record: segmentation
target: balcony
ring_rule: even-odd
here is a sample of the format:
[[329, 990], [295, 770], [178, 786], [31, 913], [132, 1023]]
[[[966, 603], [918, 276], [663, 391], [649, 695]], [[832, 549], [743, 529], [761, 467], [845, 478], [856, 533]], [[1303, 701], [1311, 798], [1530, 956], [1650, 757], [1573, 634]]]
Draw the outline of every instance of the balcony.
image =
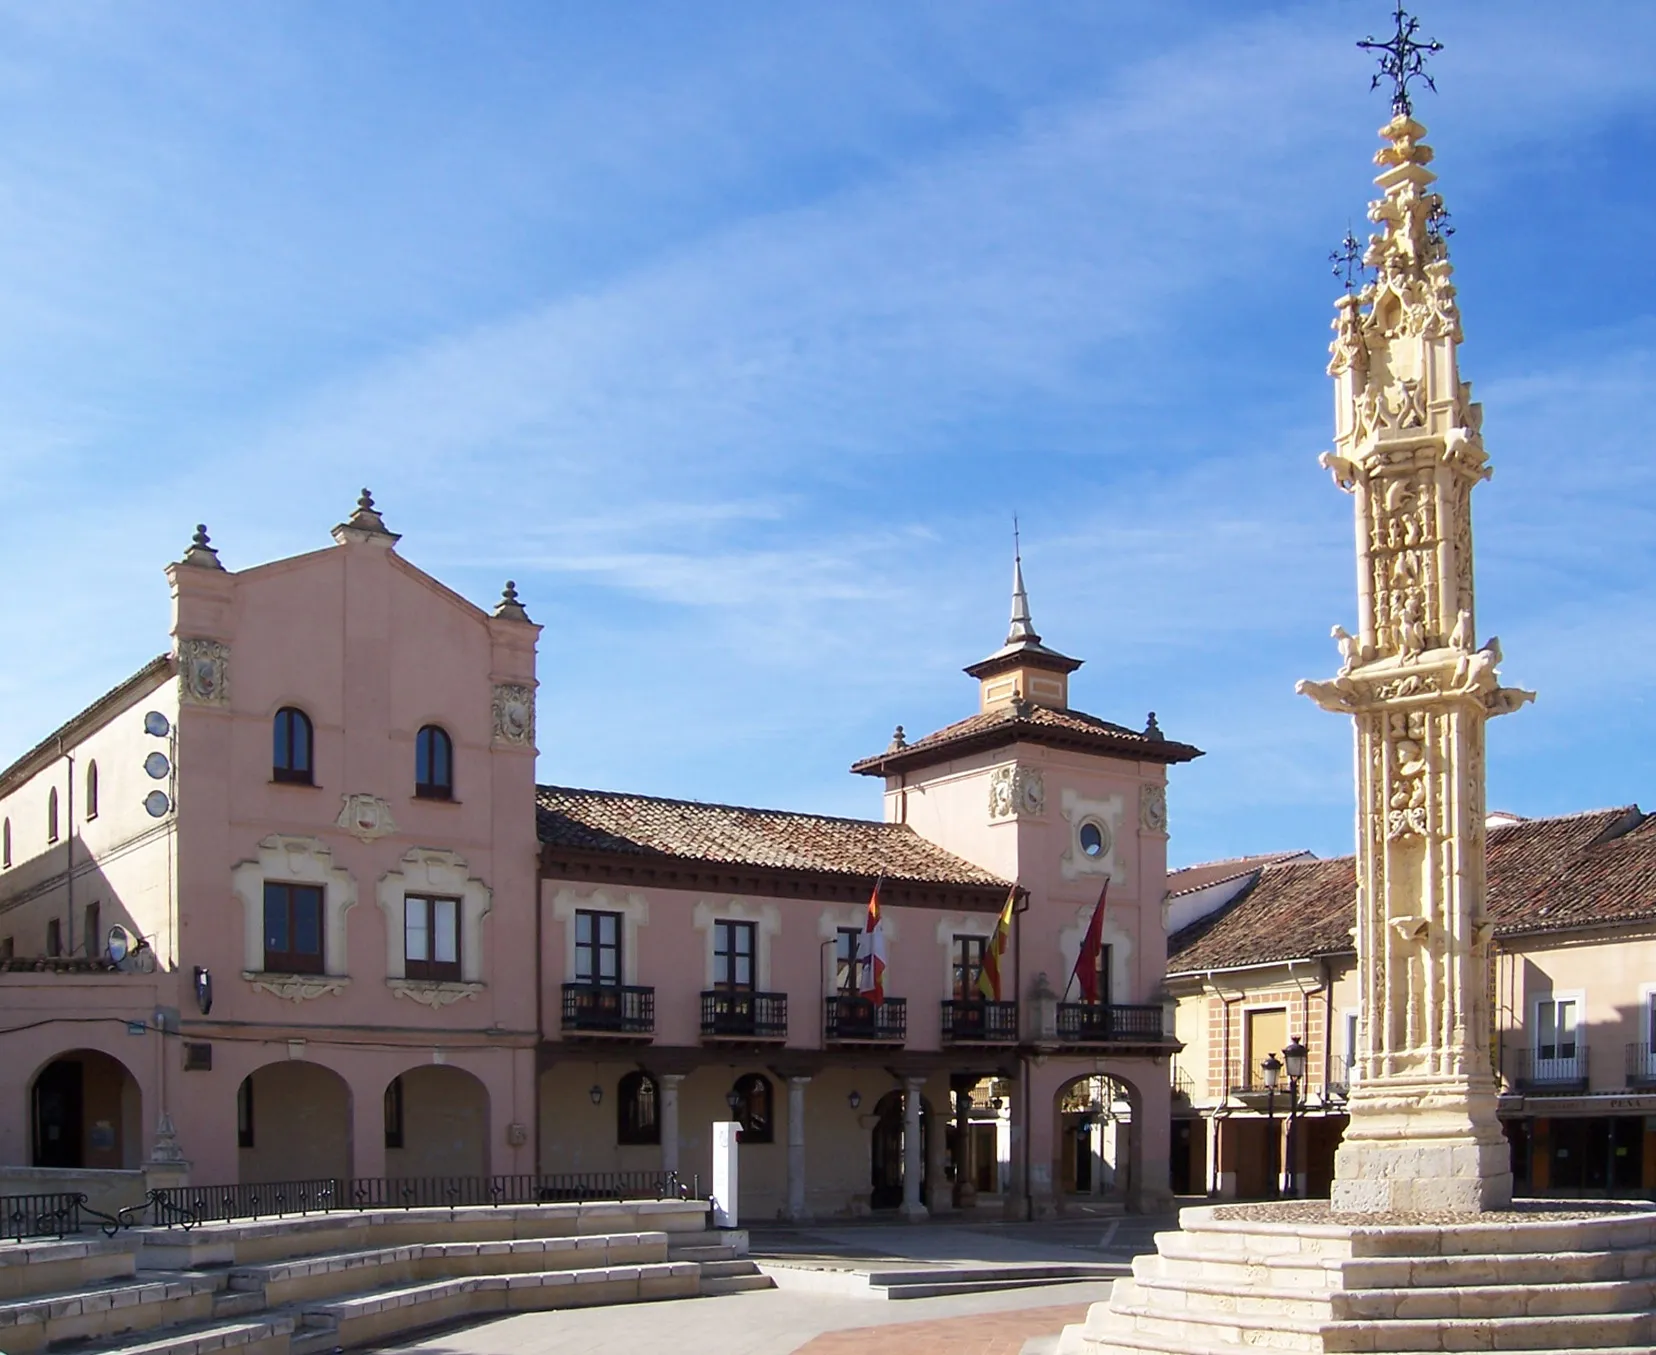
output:
[[1544, 1046], [1539, 1050], [1507, 1051], [1503, 1063], [1503, 1072], [1512, 1088], [1521, 1093], [1560, 1093], [1586, 1090], [1588, 1085], [1588, 1051], [1584, 1044], [1577, 1043]]
[[1170, 1077], [1172, 1098], [1175, 1103], [1190, 1104], [1194, 1097], [1194, 1080], [1190, 1073], [1176, 1066], [1171, 1069]]
[[1163, 1042], [1163, 1007], [1159, 1005], [1131, 1005], [1060, 1002], [1057, 1007], [1057, 1034], [1060, 1041], [1075, 1044], [1158, 1044]]
[[1352, 1079], [1350, 1065], [1352, 1061], [1342, 1056], [1330, 1055], [1328, 1059], [1327, 1084], [1327, 1095], [1330, 1100], [1344, 1101], [1348, 1099]]
[[646, 987], [568, 983], [562, 985], [562, 1029], [567, 1033], [636, 1038], [650, 1038], [654, 1029], [654, 988]]
[[942, 1040], [947, 1043], [995, 1044], [1015, 1045], [1018, 1040], [1018, 1015], [1016, 1001], [946, 1000], [942, 1003]]
[[1626, 1079], [1628, 1087], [1656, 1088], [1656, 1045], [1643, 1043], [1626, 1045]]
[[901, 1045], [906, 1037], [906, 999], [888, 998], [878, 1002], [857, 995], [834, 995], [824, 999], [824, 1043], [869, 1043]]
[[733, 990], [702, 991], [701, 998], [701, 1035], [704, 1040], [781, 1042], [787, 1037], [787, 996], [783, 994]]

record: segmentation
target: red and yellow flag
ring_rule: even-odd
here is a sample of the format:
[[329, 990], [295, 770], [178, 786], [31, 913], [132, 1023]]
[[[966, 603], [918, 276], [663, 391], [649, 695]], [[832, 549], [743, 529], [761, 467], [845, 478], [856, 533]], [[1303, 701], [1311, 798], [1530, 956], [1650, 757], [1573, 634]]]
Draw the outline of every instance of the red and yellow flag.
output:
[[985, 1000], [1000, 1001], [1002, 989], [1002, 965], [1009, 938], [1017, 888], [1015, 884], [1010, 891], [994, 931], [985, 946], [982, 965], [977, 982], [978, 991]]
[[1099, 963], [1102, 952], [1102, 928], [1109, 881], [1106, 879], [1082, 943], [1072, 977], [1078, 985], [1085, 1001], [1094, 1004], [1100, 1000], [1100, 984]]
[[886, 949], [879, 902], [881, 879], [877, 879], [868, 904], [865, 931], [869, 961], [866, 970], [865, 984], [860, 990], [860, 996], [871, 999], [877, 1003], [884, 1002], [884, 977], [886, 969]]

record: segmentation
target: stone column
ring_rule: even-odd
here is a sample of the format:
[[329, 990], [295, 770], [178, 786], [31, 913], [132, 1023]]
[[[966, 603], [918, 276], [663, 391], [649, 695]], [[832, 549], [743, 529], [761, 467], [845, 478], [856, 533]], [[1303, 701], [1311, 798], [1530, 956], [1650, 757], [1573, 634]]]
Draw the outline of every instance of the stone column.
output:
[[934, 1113], [929, 1134], [923, 1137], [925, 1160], [924, 1180], [928, 1185], [924, 1201], [929, 1211], [934, 1214], [944, 1211], [951, 1203], [950, 1184], [945, 1175], [948, 1119], [946, 1107], [948, 1093], [945, 1089], [942, 1113]]
[[928, 1212], [921, 1198], [921, 1188], [924, 1168], [921, 1123], [921, 1091], [925, 1079], [918, 1077], [905, 1077], [904, 1082], [903, 1194], [900, 1216], [907, 1220], [916, 1221], [927, 1218]]
[[660, 1093], [660, 1118], [661, 1168], [664, 1173], [675, 1172], [679, 1169], [679, 1089], [684, 1078], [683, 1074], [669, 1073], [660, 1075], [657, 1079]]
[[1004, 1216], [1009, 1220], [1026, 1220], [1029, 1216], [1029, 1205], [1024, 1170], [1024, 1147], [1027, 1130], [1023, 1102], [1024, 1084], [1019, 1080], [1010, 1080], [1005, 1083], [1007, 1099], [1007, 1136], [1008, 1156], [1004, 1187], [1003, 1204]]
[[805, 1092], [811, 1078], [803, 1076], [789, 1076], [788, 1081], [788, 1107], [787, 1202], [785, 1217], [791, 1220], [803, 1220], [810, 1217], [806, 1208], [805, 1157]]
[[954, 1203], [957, 1208], [968, 1209], [975, 1207], [976, 1194], [972, 1139], [969, 1090], [962, 1090], [955, 1095], [957, 1149], [955, 1163]]

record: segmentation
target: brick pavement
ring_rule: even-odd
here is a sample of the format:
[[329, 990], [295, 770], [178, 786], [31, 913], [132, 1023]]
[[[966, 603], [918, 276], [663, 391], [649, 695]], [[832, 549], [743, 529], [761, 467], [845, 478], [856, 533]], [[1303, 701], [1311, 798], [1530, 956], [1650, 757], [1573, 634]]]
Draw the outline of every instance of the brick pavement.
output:
[[1087, 1304], [1065, 1304], [932, 1320], [913, 1321], [827, 1332], [798, 1347], [794, 1355], [1017, 1355], [1029, 1337], [1058, 1334], [1064, 1326], [1086, 1320]]

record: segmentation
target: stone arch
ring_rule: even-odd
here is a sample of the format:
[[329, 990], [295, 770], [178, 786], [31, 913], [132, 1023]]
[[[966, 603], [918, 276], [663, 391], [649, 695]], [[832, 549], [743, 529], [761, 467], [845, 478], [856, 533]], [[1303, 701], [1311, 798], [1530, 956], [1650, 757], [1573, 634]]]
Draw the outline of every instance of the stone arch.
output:
[[385, 1175], [391, 1178], [456, 1177], [481, 1177], [489, 1174], [490, 1100], [486, 1085], [471, 1072], [451, 1064], [426, 1063], [407, 1069], [387, 1084], [382, 1104], [385, 1123]]
[[43, 1064], [29, 1081], [29, 1105], [32, 1165], [43, 1167], [94, 1169], [137, 1169], [141, 1164], [143, 1153], [142, 1091], [136, 1078], [121, 1060], [100, 1050], [82, 1048], [64, 1052]]
[[288, 1059], [265, 1064], [247, 1075], [237, 1089], [238, 1180], [244, 1184], [350, 1178], [351, 1174], [353, 1099], [349, 1083], [333, 1069], [304, 1060]]
[[1136, 1202], [1146, 1185], [1143, 1135], [1145, 1131], [1145, 1101], [1140, 1089], [1118, 1071], [1097, 1069], [1067, 1079], [1056, 1088], [1052, 1099], [1053, 1131], [1052, 1189], [1061, 1206], [1079, 1207], [1088, 1199]]

